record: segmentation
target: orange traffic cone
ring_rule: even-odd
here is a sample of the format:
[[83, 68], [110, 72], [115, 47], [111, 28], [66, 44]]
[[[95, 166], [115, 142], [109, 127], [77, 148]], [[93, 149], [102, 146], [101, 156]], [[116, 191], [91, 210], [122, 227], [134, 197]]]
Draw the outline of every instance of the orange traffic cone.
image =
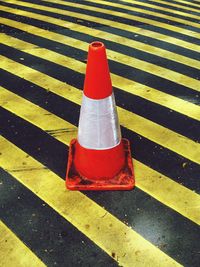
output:
[[73, 139], [70, 144], [66, 181], [67, 188], [71, 190], [129, 190], [133, 188], [134, 184], [134, 176], [129, 141], [126, 139], [121, 139], [121, 133], [116, 109], [114, 96], [112, 92], [112, 86], [109, 72], [109, 68], [104, 44], [100, 42], [94, 42], [89, 45], [88, 61], [87, 65], [82, 104], [80, 114], [78, 133], [78, 139]]

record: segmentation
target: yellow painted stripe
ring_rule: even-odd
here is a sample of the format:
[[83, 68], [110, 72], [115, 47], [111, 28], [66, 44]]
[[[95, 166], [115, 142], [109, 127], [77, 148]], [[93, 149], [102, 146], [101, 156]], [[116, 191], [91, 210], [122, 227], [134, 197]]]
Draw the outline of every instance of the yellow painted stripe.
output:
[[[200, 196], [187, 188], [177, 183], [136, 160], [134, 160], [134, 164], [136, 179], [136, 186], [158, 200], [194, 222], [200, 225], [200, 215], [199, 210], [200, 200]], [[77, 137], [77, 128], [73, 125], [66, 121], [38, 106], [18, 96], [2, 87], [0, 87], [0, 105], [6, 109], [41, 129], [47, 132], [55, 138], [65, 144], [69, 146], [70, 140]]]
[[[114, 86], [133, 94], [163, 106], [167, 107], [197, 120], [200, 120], [200, 111], [198, 106], [178, 98], [157, 90], [142, 84], [125, 79], [122, 77], [119, 79], [117, 75], [112, 75], [112, 79]], [[32, 26], [18, 22], [7, 19], [2, 18], [1, 21], [7, 25], [10, 25], [11, 27], [15, 27], [24, 31], [29, 32], [38, 36], [44, 37], [50, 40], [56, 41], [65, 44], [69, 46], [71, 38], [60, 34], [48, 31]], [[128, 46], [137, 46], [138, 49], [138, 44], [142, 44], [138, 42], [135, 45], [135, 42], [125, 38], [121, 38], [115, 35], [110, 34], [102, 32], [98, 30], [88, 28], [83, 26], [79, 26], [75, 24], [70, 24], [70, 28], [83, 33], [92, 35], [96, 37], [99, 35], [103, 38], [111, 41], [120, 42]], [[190, 59], [186, 57], [180, 56], [174, 53], [171, 53], [169, 59], [175, 60], [184, 64], [184, 63], [190, 66], [195, 66], [196, 68], [200, 68], [200, 62]], [[154, 54], [158, 54], [161, 56], [165, 57], [169, 56], [168, 52], [164, 50], [161, 51], [157, 50], [151, 46], [142, 46], [141, 50], [149, 52], [154, 52]], [[84, 45], [80, 46], [79, 43], [79, 48], [83, 50], [88, 48]], [[27, 16], [32, 17], [33, 13], [27, 12]], [[38, 19], [45, 20], [44, 16], [39, 16]], [[61, 22], [61, 26], [66, 26], [64, 22]], [[37, 18], [37, 14], [34, 14], [33, 18]], [[9, 8], [9, 12], [15, 12], [15, 10], [10, 10]], [[50, 18], [46, 17], [46, 21]]]
[[42, 108], [23, 98], [0, 86], [0, 106], [19, 116], [29, 122], [33, 124], [54, 137], [65, 144], [69, 145], [70, 141], [77, 136], [77, 127], [61, 118], [50, 112]]
[[[189, 1], [177, 0], [177, 2], [178, 2], [186, 4], [191, 5], [195, 7], [197, 7], [199, 8], [195, 10], [198, 12], [200, 12], [200, 11], [199, 7], [200, 8], [199, 4], [192, 2], [194, 1], [187, 2]], [[197, 0], [197, 1], [198, 1], [199, 0]], [[189, 8], [190, 8], [190, 7], [189, 6]]]
[[[181, 6], [181, 3], [190, 5], [194, 5], [194, 6], [198, 7], [200, 6], [192, 1], [196, 1], [195, 2], [199, 0], [191, 0], [187, 1], [183, 0], [172, 0], [171, 2], [170, 0], [170, 4], [172, 1], [172, 3], [177, 4], [176, 2], [180, 3]], [[163, 1], [164, 0], [160, 0], [161, 4]]]
[[[200, 163], [200, 144], [189, 139], [166, 128], [151, 121], [133, 113], [119, 107], [118, 106], [118, 111], [121, 125], [147, 138], [152, 141], [177, 153], [197, 163]], [[82, 92], [74, 87], [67, 85], [67, 84], [56, 79], [18, 63], [6, 58], [7, 57], [0, 56], [1, 63], [1, 67], [6, 70], [24, 79], [26, 79], [40, 86], [72, 101], [80, 105], [81, 101]], [[59, 56], [59, 64], [70, 67], [70, 62], [64, 58]], [[55, 63], [58, 59], [54, 57], [54, 52], [45, 55]], [[37, 47], [37, 49], [32, 50], [40, 55], [44, 55], [46, 51]], [[77, 71], [80, 71], [77, 66]]]
[[[42, 164], [30, 157], [26, 158], [27, 154], [2, 137], [0, 137], [2, 157], [0, 155], [0, 163], [2, 167], [19, 181], [33, 192], [73, 225], [111, 256], [114, 252], [116, 256], [115, 257], [120, 265], [127, 266], [161, 266], [182, 266], [154, 246], [129, 227], [116, 218], [83, 194], [77, 191], [75, 192], [66, 190], [64, 181], [57, 176], [56, 174], [45, 168]], [[22, 165], [26, 161], [26, 166]], [[16, 160], [18, 164], [15, 164]]]
[[[176, 83], [194, 90], [200, 92], [200, 81], [196, 79], [187, 76], [179, 73], [147, 62], [116, 52], [112, 50], [107, 49], [108, 58], [116, 62], [124, 64], [128, 66], [137, 68], [141, 70], [157, 76], [162, 78], [164, 77], [167, 79]], [[52, 61], [60, 64], [59, 57], [65, 58], [71, 66], [67, 66], [75, 70], [80, 69], [79, 71], [84, 74], [85, 68], [85, 64], [69, 57], [56, 53], [44, 48], [39, 49], [33, 51], [35, 45], [15, 38], [7, 35], [3, 33], [1, 33], [0, 43], [2, 43], [14, 48], [25, 51], [30, 54], [38, 56], [45, 59], [50, 60], [48, 54], [54, 55], [54, 59], [57, 61]], [[67, 42], [73, 47], [77, 47], [82, 50], [87, 51], [89, 45], [85, 42], [69, 37]], [[40, 54], [41, 49], [46, 53]]]
[[[122, 63], [128, 66], [139, 68], [139, 66], [143, 70], [161, 77], [165, 76], [168, 79], [194, 90], [200, 91], [200, 81], [189, 77], [161, 67], [157, 67], [156, 65], [145, 62], [116, 52], [107, 49], [109, 59], [117, 62]], [[85, 69], [85, 64], [69, 57], [62, 55], [44, 48], [39, 48], [35, 50], [35, 45], [15, 38], [2, 33], [1, 34], [0, 42], [16, 49], [21, 50], [22, 47], [25, 52], [30, 54], [38, 56], [45, 59], [50, 60], [64, 66], [66, 66], [59, 58], [65, 58], [68, 62], [68, 67], [74, 70], [79, 72], [84, 73]], [[88, 44], [73, 38], [67, 37], [68, 41], [73, 48], [77, 46], [86, 52], [88, 48]], [[48, 56], [48, 54], [54, 57], [53, 59]], [[45, 53], [40, 55], [41, 50]], [[116, 77], [120, 77], [117, 74]]]
[[176, 0], [176, 2], [178, 2], [190, 5], [195, 6], [199, 8], [200, 8], [200, 6], [197, 4], [191, 1], [190, 2], [182, 0]]
[[[195, 68], [200, 69], [200, 61], [196, 60], [159, 48], [133, 40], [123, 37], [109, 33], [83, 26], [78, 25], [70, 22], [70, 25], [61, 20], [51, 18], [43, 15], [39, 15], [31, 12], [24, 12], [20, 15], [25, 15], [31, 18], [43, 20], [50, 23], [64, 27], [70, 27], [70, 30], [72, 30], [93, 36], [97, 39], [100, 35], [103, 39], [107, 40], [131, 47], [135, 47], [139, 50], [144, 51], [150, 53], [154, 55], [158, 55], [161, 57], [184, 64], [188, 66], [195, 66]], [[59, 36], [59, 40], [63, 40], [66, 44], [70, 45], [70, 42], [65, 42], [69, 37], [48, 31], [43, 31], [42, 29], [22, 23], [5, 18], [1, 18], [1, 22], [12, 27], [18, 28], [28, 32], [35, 33], [41, 37], [42, 31], [44, 35], [42, 37], [52, 40], [58, 40], [53, 38], [55, 36]], [[4, 10], [14, 14], [16, 13], [16, 9], [1, 7], [0, 6], [0, 10]]]
[[[52, 8], [40, 5], [32, 4], [24, 2], [18, 1], [14, 1], [10, 0], [9, 2], [14, 4], [18, 6], [25, 6], [34, 8], [40, 10], [50, 11], [58, 14], [62, 14], [67, 16], [71, 16], [78, 19], [85, 19], [90, 21], [94, 21], [108, 26], [113, 25], [113, 27], [120, 29], [126, 29], [126, 30], [135, 34], [140, 34], [148, 37], [150, 36], [153, 38], [173, 44], [175, 44], [195, 51], [199, 51], [200, 47], [199, 45], [194, 44], [172, 37], [162, 34], [148, 30], [142, 29], [138, 27], [125, 24], [117, 22], [114, 23], [110, 20], [94, 17], [96, 16], [86, 15], [79, 13], [61, 10], [61, 9]], [[26, 12], [16, 9], [15, 13], [21, 15], [26, 15]], [[65, 21], [65, 27], [70, 27], [70, 22]], [[58, 19], [50, 18], [53, 22], [54, 21]]]
[[[159, 27], [176, 32], [180, 32], [185, 35], [194, 37], [199, 38], [199, 33], [196, 33], [191, 30], [189, 30], [176, 26], [171, 25], [166, 23], [153, 20], [139, 16], [133, 15], [126, 13], [118, 11], [110, 10], [108, 10], [104, 8], [95, 7], [81, 4], [76, 3], [66, 2], [59, 0], [41, 0], [44, 2], [51, 2], [64, 5], [65, 6], [72, 6], [86, 10], [95, 11], [110, 15], [118, 16], [120, 17], [124, 17], [127, 19], [136, 20], [136, 21]], [[97, 0], [97, 4], [98, 2], [98, 0]]]
[[[143, 61], [115, 52], [116, 51], [107, 50], [108, 53], [108, 57], [114, 61], [122, 63], [128, 66], [132, 66], [137, 68], [141, 67], [143, 70], [156, 75], [157, 74], [162, 77], [165, 75], [166, 79], [167, 77], [171, 80], [182, 85], [198, 91], [200, 91], [200, 81], [187, 77], [189, 76], [179, 74], [173, 71], [167, 70], [165, 68], [157, 67], [156, 65], [147, 63]], [[57, 53], [44, 48], [38, 48], [35, 51], [35, 45], [6, 35], [7, 34], [1, 34], [0, 42], [5, 44], [11, 47], [21, 50], [21, 48], [28, 53], [57, 63], [66, 67], [65, 63], [60, 60], [61, 57], [67, 60], [68, 67], [74, 70], [79, 72], [84, 73], [85, 69], [85, 64], [69, 57], [61, 55]], [[67, 37], [68, 41], [72, 47], [78, 46], [81, 50], [87, 51], [89, 45], [85, 42], [80, 41], [73, 38]], [[114, 76], [119, 77], [118, 74]], [[45, 52], [42, 54], [39, 52]], [[52, 57], [49, 57], [50, 53]], [[154, 67], [155, 71], [152, 71]], [[169, 72], [169, 75], [166, 73]], [[122, 77], [119, 78], [122, 79]]]
[[[175, 2], [180, 2], [180, 5], [176, 3], [170, 2], [171, 5], [176, 6], [182, 8], [183, 6], [182, 4], [181, 6], [181, 3], [189, 5], [196, 7], [200, 8], [199, 7], [199, 5], [195, 3], [194, 4], [191, 0], [190, 2], [182, 0], [178, 0]], [[196, 12], [200, 12], [199, 9], [196, 9], [194, 7], [194, 9], [190, 7], [185, 7], [184, 5], [184, 7], [188, 9], [190, 12], [190, 10], [194, 10], [195, 11], [196, 10]], [[161, 0], [161, 4], [163, 2], [168, 3], [168, 1], [165, 1]]]
[[[181, 23], [195, 27], [200, 28], [200, 24], [198, 23], [189, 21], [185, 19], [177, 18], [177, 17], [164, 14], [155, 12], [153, 11], [147, 10], [140, 8], [128, 6], [127, 7], [124, 5], [119, 3], [113, 2], [109, 2], [105, 0], [95, 0], [95, 3], [101, 4], [106, 6], [122, 8], [123, 9], [130, 11], [142, 12], [144, 14], [151, 15], [156, 17], [165, 18], [163, 19], [168, 19], [175, 22]], [[44, 0], [42, 1], [49, 2], [57, 3], [57, 1], [55, 0]], [[93, 2], [93, 0], [87, 0], [87, 2]], [[63, 1], [60, 1], [58, 2], [63, 4]], [[125, 11], [120, 11], [123, 12]], [[134, 2], [135, 4], [135, 1]]]
[[[162, 1], [158, 0], [154, 0], [154, 2], [164, 4], [170, 6], [179, 8], [184, 9], [188, 11], [193, 11], [197, 12], [200, 11], [194, 8], [188, 7], [181, 5], [181, 3], [179, 4], [171, 2], [160, 0]], [[190, 1], [189, 5], [191, 3]], [[198, 8], [198, 5], [197, 6]]]
[[1, 221], [0, 221], [0, 266], [5, 267], [44, 267], [46, 266], [28, 247]]
[[154, 10], [159, 12], [160, 10], [163, 11], [169, 12], [175, 15], [178, 14], [176, 15], [186, 16], [184, 17], [199, 19], [200, 17], [200, 16], [181, 11], [179, 11], [165, 7], [162, 7], [152, 3], [148, 3], [148, 2], [146, 3], [134, 0], [134, 2], [131, 0], [120, 0], [120, 2], [124, 2], [122, 3], [127, 4], [127, 7], [129, 7], [129, 3], [133, 4], [137, 4], [145, 7], [149, 7], [154, 9]]
[[[200, 0], [195, 0], [195, 2], [200, 2]], [[185, 1], [186, 3], [190, 3], [190, 0], [189, 1]], [[179, 2], [179, 0], [176, 0], [176, 2]], [[199, 5], [198, 6], [199, 8]]]
[[[44, 201], [79, 230], [83, 233], [102, 249], [111, 256], [115, 253], [115, 260], [117, 260], [120, 265], [127, 266], [161, 266], [181, 266], [177, 262], [165, 254], [142, 237], [132, 229], [123, 223], [93, 201], [83, 194], [77, 191], [69, 191], [65, 189], [65, 184], [63, 180], [59, 178], [56, 174], [45, 168], [42, 164], [30, 157], [26, 158], [27, 154], [2, 137], [0, 137], [2, 155], [0, 157], [0, 163], [3, 169], [4, 169], [12, 175], [20, 182], [28, 188]], [[22, 165], [26, 161], [26, 166]], [[15, 163], [17, 160], [17, 167]]]
[[[154, 55], [158, 55], [161, 57], [174, 61], [181, 63], [188, 66], [192, 66], [196, 68], [196, 69], [200, 69], [200, 62], [185, 56], [179, 55], [175, 53], [159, 48], [133, 40], [123, 37], [109, 33], [83, 26], [80, 26], [74, 23], [70, 23], [70, 30], [76, 31], [93, 36], [97, 39], [100, 35], [101, 38], [107, 40], [131, 47], [135, 47], [139, 50], [147, 52]], [[8, 25], [12, 27], [44, 37], [51, 40], [58, 41], [53, 37], [57, 36], [61, 43], [61, 40], [64, 44], [71, 45], [71, 43], [67, 40], [74, 41], [74, 39], [60, 34], [49, 31], [43, 30], [37, 27], [29, 25], [19, 22], [15, 21], [5, 18], [1, 18], [1, 23]], [[50, 23], [64, 27], [66, 27], [66, 23], [62, 21], [56, 19], [52, 21], [52, 19], [48, 17], [41, 15], [35, 14], [30, 12], [26, 12], [26, 15], [31, 18], [43, 20]], [[11, 8], [0, 7], [0, 10], [5, 10], [15, 14], [16, 10]], [[78, 48], [85, 50], [82, 46]], [[82, 43], [84, 42], [78, 41]]]

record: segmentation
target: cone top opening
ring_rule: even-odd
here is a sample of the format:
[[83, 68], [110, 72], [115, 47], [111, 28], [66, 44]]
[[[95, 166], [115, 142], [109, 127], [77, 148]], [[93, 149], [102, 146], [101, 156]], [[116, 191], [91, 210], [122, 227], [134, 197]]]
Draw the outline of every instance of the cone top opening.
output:
[[90, 45], [93, 49], [97, 49], [105, 46], [104, 45], [102, 42], [94, 41], [96, 42], [92, 42]]
[[86, 71], [84, 86], [84, 94], [88, 97], [92, 99], [102, 99], [107, 97], [111, 95], [112, 93], [112, 87], [109, 69], [105, 46], [102, 42], [97, 41], [90, 43], [89, 47], [87, 64]]

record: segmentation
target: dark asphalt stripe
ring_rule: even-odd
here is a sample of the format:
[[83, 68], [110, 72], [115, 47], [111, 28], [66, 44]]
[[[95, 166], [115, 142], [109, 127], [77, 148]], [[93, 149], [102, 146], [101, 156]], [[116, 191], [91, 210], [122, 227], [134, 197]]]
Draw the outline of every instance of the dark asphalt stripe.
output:
[[[174, 10], [185, 12], [191, 14], [193, 14], [199, 16], [200, 14], [200, 13], [197, 8], [197, 11], [193, 11], [188, 8], [189, 9], [184, 9], [180, 7], [177, 7], [169, 5], [165, 3], [161, 3], [163, 2], [161, 0], [158, 4], [158, 2], [153, 2], [155, 1], [148, 0], [148, 3], [151, 4], [166, 8], [168, 8]], [[146, 0], [137, 0], [140, 1], [142, 3], [144, 2], [145, 4]], [[195, 7], [193, 6], [191, 7], [195, 9]], [[180, 3], [179, 4], [180, 6]], [[181, 4], [182, 6], [182, 3]]]
[[[87, 10], [85, 9], [78, 8], [74, 6], [66, 6], [58, 4], [56, 4], [48, 2], [42, 2], [38, 0], [23, 0], [23, 2], [38, 4], [48, 7], [52, 7], [57, 8], [63, 10], [70, 11], [82, 14], [90, 15], [93, 16], [110, 20], [114, 22], [114, 21], [129, 25], [136, 26], [140, 27], [140, 28], [149, 30], [155, 32], [161, 33], [165, 35], [174, 37], [175, 38], [196, 44], [200, 45], [200, 39], [193, 37], [185, 35], [179, 32], [175, 32], [161, 27], [155, 26], [145, 23], [137, 21], [138, 20], [129, 19], [110, 14], [105, 14], [100, 12]], [[60, 17], [62, 17], [65, 19], [66, 15], [56, 14]], [[187, 30], [194, 27], [186, 26]], [[197, 28], [199, 33], [200, 32], [198, 28]]]
[[[193, 78], [195, 79], [200, 78], [200, 70], [193, 68], [195, 67], [184, 65], [186, 64], [179, 63], [175, 61], [169, 60], [157, 55], [153, 55], [144, 51], [141, 51], [135, 48], [130, 47], [119, 44], [109, 41], [105, 41], [104, 39], [98, 38], [98, 40], [105, 43], [107, 48], [132, 57], [163, 67]], [[15, 28], [2, 24], [0, 30], [0, 32], [6, 33], [6, 34], [30, 43], [35, 44], [41, 47], [44, 47], [50, 50], [55, 51], [60, 54], [69, 56], [79, 60], [79, 56], [83, 62], [83, 53], [85, 58], [87, 58], [87, 54], [81, 50], [77, 48], [66, 45], [62, 45], [61, 43], [55, 41], [51, 41], [47, 39], [41, 37], [37, 37], [37, 35], [31, 34]], [[86, 41], [90, 43], [94, 40], [94, 36], [87, 35]], [[66, 29], [65, 35], [71, 36], [71, 30]]]
[[[194, 1], [191, 2], [199, 5], [200, 3], [199, 1], [192, 0]], [[189, 0], [185, 0], [185, 1], [190, 3], [190, 0], [188, 1]]]
[[[142, 235], [148, 240], [173, 258], [185, 266], [191, 267], [192, 266], [197, 267], [200, 260], [200, 254], [198, 254], [199, 248], [200, 230], [198, 226], [188, 220], [177, 213], [158, 202], [137, 188], [135, 188], [133, 192], [88, 192], [87, 195], [99, 204], [105, 207], [110, 212], [124, 222], [126, 222], [137, 232]], [[186, 232], [187, 238], [185, 235]]]
[[[193, 0], [192, 3], [200, 5], [200, 2], [198, 1]], [[189, 0], [185, 0], [185, 1], [190, 3], [190, 0], [188, 1]]]
[[[117, 63], [113, 61], [109, 60], [110, 71], [115, 74], [129, 79], [151, 87], [164, 92], [178, 97], [182, 99], [196, 104], [200, 103], [199, 93], [191, 89], [166, 79], [157, 76], [149, 73], [126, 65], [121, 63]], [[82, 89], [84, 75], [74, 71], [73, 70], [55, 63], [45, 60], [39, 57], [33, 56], [29, 54], [3, 44], [0, 45], [1, 54], [15, 61], [23, 64], [62, 81], [67, 83], [80, 89]], [[84, 62], [85, 57], [81, 58], [86, 53], [82, 52], [82, 56], [80, 54], [79, 60]], [[69, 81], [68, 77], [73, 77]], [[24, 57], [23, 61], [19, 60]]]
[[[196, 60], [200, 59], [200, 53], [186, 48], [181, 47], [175, 44], [171, 44], [164, 41], [157, 40], [153, 38], [145, 36], [140, 35], [139, 33], [135, 34], [131, 32], [125, 30], [121, 30], [113, 27], [109, 27], [102, 24], [91, 22], [87, 20], [82, 20], [84, 19], [79, 20], [69, 16], [65, 16], [65, 20], [85, 26], [90, 27], [103, 29], [103, 31], [114, 34], [134, 40], [147, 44], [179, 54]], [[70, 30], [60, 26], [42, 21], [41, 20], [31, 19], [27, 17], [9, 13], [10, 12], [0, 11], [0, 16], [32, 25], [45, 29], [65, 35], [68, 35], [68, 31], [72, 37], [85, 41], [88, 35], [83, 34], [75, 31], [70, 31]], [[60, 18], [57, 14], [51, 12], [41, 11], [32, 8], [20, 7], [21, 10], [29, 11], [34, 13], [39, 14]], [[7, 5], [7, 3], [0, 2], [1, 5]], [[9, 4], [14, 8], [17, 6]], [[90, 41], [90, 36], [89, 39]]]
[[[114, 87], [115, 92], [117, 105], [141, 116], [147, 118], [172, 130], [186, 136], [191, 139], [195, 141], [200, 141], [199, 132], [199, 122], [193, 119], [154, 103], [146, 100], [134, 95]], [[55, 77], [61, 80], [64, 77], [73, 77], [70, 84], [82, 90], [83, 85], [84, 75], [76, 72], [63, 67], [61, 68], [56, 67], [56, 73]], [[41, 63], [42, 61], [35, 62], [35, 60], [32, 61], [32, 55], [28, 66], [35, 68], [34, 65], [37, 65], [37, 69], [41, 71], [46, 73], [52, 75], [55, 69], [55, 66], [45, 64], [45, 69]], [[8, 52], [12, 59], [12, 51], [15, 55], [14, 60], [24, 64], [27, 59], [24, 53], [22, 55], [12, 50], [6, 48], [6, 57]], [[64, 48], [63, 52], [66, 54], [67, 52], [76, 58], [79, 57], [86, 58], [86, 54], [82, 52], [83, 55], [81, 56], [81, 52], [77, 51], [72, 48], [66, 49]], [[47, 39], [46, 42], [46, 46], [50, 48], [52, 45], [52, 43], [49, 44]], [[56, 47], [61, 47], [58, 45], [53, 44], [53, 48]], [[23, 63], [19, 58], [24, 58]], [[51, 72], [47, 72], [49, 68]], [[63, 80], [68, 83], [70, 81]], [[4, 83], [5, 80], [1, 82]], [[37, 38], [33, 39], [36, 40]]]
[[[200, 7], [195, 6], [191, 5], [190, 5], [189, 1], [188, 4], [186, 3], [181, 2], [173, 0], [166, 0], [170, 3], [171, 3], [184, 6], [190, 8], [188, 9], [192, 8], [195, 9], [196, 7], [197, 11], [199, 9], [200, 11]], [[193, 2], [192, 0], [191, 2]]]
[[[132, 156], [146, 165], [171, 178], [189, 188], [198, 192], [200, 192], [200, 185], [197, 179], [200, 169], [199, 165], [161, 146], [121, 126], [123, 136], [131, 141]], [[2, 135], [4, 135], [18, 146], [25, 150], [34, 157], [35, 157], [45, 165], [46, 165], [61, 177], [65, 176], [66, 161], [62, 162], [61, 156], [58, 152], [62, 146], [59, 142], [59, 147], [52, 150], [53, 154], [57, 151], [55, 156], [51, 156], [50, 165], [48, 165], [46, 157], [43, 153], [51, 154], [49, 150], [44, 147], [46, 143], [45, 138], [47, 138], [45, 133], [39, 129], [34, 134], [36, 141], [31, 141], [32, 135], [36, 128], [28, 123], [0, 107], [2, 120]], [[28, 95], [27, 99], [34, 98], [33, 102], [37, 104], [60, 117], [77, 126], [80, 106], [65, 99], [58, 97], [51, 93], [46, 93], [46, 97], [42, 98], [40, 95], [40, 89], [36, 87], [27, 87], [28, 85], [24, 89], [29, 92], [25, 94]], [[30, 138], [30, 143], [24, 145], [21, 132], [25, 138]], [[9, 116], [10, 117], [9, 124], [5, 118]], [[38, 153], [37, 146], [42, 147]], [[56, 144], [57, 140], [53, 140], [52, 143]], [[55, 162], [58, 162], [59, 166], [55, 166]], [[185, 167], [183, 169], [183, 164], [187, 163]], [[35, 137], [39, 135], [39, 139]]]
[[[199, 122], [182, 115], [180, 113], [173, 111], [141, 98], [125, 92], [115, 88], [115, 92], [117, 104], [123, 108], [125, 107], [128, 110], [149, 119], [174, 131], [186, 136], [191, 139], [195, 141], [200, 141], [199, 132]], [[73, 58], [81, 60], [87, 56], [86, 53], [81, 50], [64, 45], [56, 42], [50, 41], [44, 38], [38, 37], [34, 35], [26, 33], [20, 30], [17, 30], [11, 27], [6, 26], [2, 28], [4, 32], [12, 36], [37, 45], [57, 52], [63, 55], [71, 56]], [[116, 49], [114, 45], [113, 50]], [[82, 86], [79, 83], [78, 86]], [[170, 120], [168, 119], [170, 115]], [[131, 104], [134, 103], [134, 105]]]
[[[178, 18], [183, 19], [187, 22], [188, 21], [199, 23], [199, 20], [194, 18], [189, 17], [185, 15], [182, 15], [173, 13], [173, 9], [171, 12], [169, 11], [164, 10], [156, 9], [156, 7], [151, 6], [153, 7], [144, 6], [134, 2], [132, 3], [128, 2], [116, 1], [110, 0], [106, 0], [107, 2], [116, 3], [122, 5], [123, 5], [128, 9], [128, 7], [133, 7], [142, 9], [147, 11], [151, 11], [157, 13], [166, 15], [171, 16]], [[127, 9], [126, 11], [129, 12]], [[142, 10], [141, 11], [142, 13]]]
[[[107, 266], [118, 266], [118, 264], [84, 235], [80, 232], [72, 225], [63, 218], [50, 207], [29, 190], [21, 184], [10, 175], [0, 168], [0, 176], [1, 186], [0, 201], [1, 205], [0, 214], [1, 220], [44, 262], [48, 267], [59, 266], [103, 266], [104, 264]], [[74, 250], [77, 253], [74, 255]]]
[[[172, 210], [163, 205], [159, 202], [145, 193], [138, 189], [124, 194], [121, 192], [114, 192], [110, 194], [86, 192], [86, 195], [91, 197], [95, 201], [104, 203], [104, 207], [114, 211], [115, 213], [120, 219], [125, 221], [154, 244], [159, 245], [160, 249], [181, 262], [193, 264], [196, 260], [194, 258], [194, 254], [198, 249], [198, 237], [200, 234], [198, 226]], [[66, 169], [66, 146], [48, 135], [43, 131], [20, 118], [9, 112], [0, 108], [0, 112], [3, 117], [4, 123], [5, 124], [2, 135], [22, 149], [27, 153], [35, 158], [44, 164], [49, 168], [61, 173], [63, 179]], [[192, 243], [192, 250], [188, 249], [188, 243]], [[116, 204], [112, 206], [113, 200], [117, 200]], [[157, 233], [157, 235], [152, 235], [152, 232]], [[185, 242], [181, 239], [184, 237]], [[136, 213], [138, 217], [134, 217]], [[152, 210], [154, 215], [152, 217]]]
[[[114, 7], [116, 6], [110, 6], [106, 4], [105, 5], [103, 0], [101, 4], [98, 3], [85, 1], [75, 0], [69, 0], [66, 2], [69, 2], [81, 4], [87, 6], [97, 7], [106, 9], [107, 10], [115, 11], [125, 13], [131, 15], [139, 16], [140, 17], [149, 19], [154, 20], [160, 22], [166, 23], [167, 24], [181, 27], [195, 32], [200, 32], [200, 29], [195, 27], [196, 26], [189, 26], [185, 27], [187, 24], [187, 17], [185, 23], [182, 23], [178, 22], [168, 19], [160, 17], [161, 16], [157, 17], [156, 15], [145, 14], [141, 9], [141, 12], [137, 11], [128, 10], [124, 8]], [[176, 14], [170, 14], [174, 17], [177, 17]], [[196, 18], [195, 22], [198, 23], [200, 22]]]

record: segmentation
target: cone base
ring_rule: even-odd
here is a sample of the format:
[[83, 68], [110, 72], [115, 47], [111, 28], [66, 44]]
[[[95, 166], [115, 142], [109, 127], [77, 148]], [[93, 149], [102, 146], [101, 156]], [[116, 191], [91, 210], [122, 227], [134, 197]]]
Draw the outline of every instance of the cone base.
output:
[[87, 190], [94, 190], [98, 191], [105, 190], [132, 190], [135, 184], [132, 160], [129, 141], [126, 139], [122, 139], [125, 155], [125, 164], [123, 168], [121, 170], [115, 177], [111, 178], [106, 178], [102, 180], [91, 180], [86, 177], [81, 176], [74, 166], [75, 145], [77, 141], [76, 139], [73, 139], [70, 144], [69, 153], [68, 165], [66, 177], [66, 185], [67, 189], [72, 190], [86, 191]]

